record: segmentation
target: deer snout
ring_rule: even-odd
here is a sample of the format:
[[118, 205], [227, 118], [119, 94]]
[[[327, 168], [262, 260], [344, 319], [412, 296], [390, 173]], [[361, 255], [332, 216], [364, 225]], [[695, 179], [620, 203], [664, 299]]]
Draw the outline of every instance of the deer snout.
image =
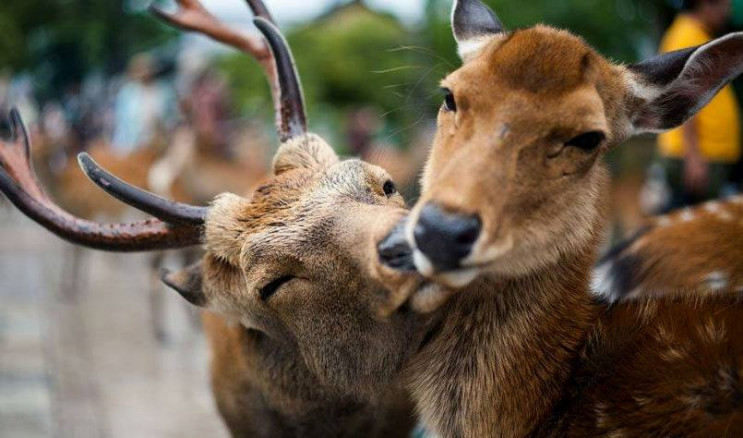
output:
[[408, 221], [407, 217], [397, 224], [393, 229], [377, 246], [377, 250], [381, 263], [390, 268], [400, 271], [415, 271], [416, 269], [413, 260], [413, 251], [408, 242], [405, 233]]
[[482, 222], [478, 215], [471, 215], [449, 212], [433, 203], [428, 203], [422, 209], [418, 220], [413, 229], [413, 234], [417, 248], [429, 261], [436, 272], [443, 272], [456, 270], [462, 267], [461, 262], [471, 254], [472, 250], [482, 231]]

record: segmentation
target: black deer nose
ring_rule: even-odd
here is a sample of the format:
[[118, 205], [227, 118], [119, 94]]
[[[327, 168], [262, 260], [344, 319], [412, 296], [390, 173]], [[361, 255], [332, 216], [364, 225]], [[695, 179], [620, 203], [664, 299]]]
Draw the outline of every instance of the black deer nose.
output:
[[407, 218], [399, 222], [386, 238], [377, 244], [377, 249], [380, 260], [383, 264], [393, 269], [404, 271], [415, 271], [415, 266], [413, 260], [413, 254], [412, 249], [409, 245], [405, 237], [405, 230], [407, 222]]
[[477, 215], [465, 215], [446, 212], [436, 205], [429, 203], [424, 206], [414, 230], [414, 235], [417, 248], [427, 256], [438, 272], [459, 269], [461, 261], [469, 255], [480, 234], [482, 226], [481, 221]]

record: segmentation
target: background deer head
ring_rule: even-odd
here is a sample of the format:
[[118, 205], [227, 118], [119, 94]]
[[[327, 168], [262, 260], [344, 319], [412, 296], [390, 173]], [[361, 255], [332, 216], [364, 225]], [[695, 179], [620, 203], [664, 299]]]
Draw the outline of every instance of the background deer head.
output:
[[697, 112], [715, 93], [743, 70], [743, 34], [732, 34], [699, 47], [663, 55], [635, 65], [626, 66], [610, 63], [579, 38], [567, 32], [541, 25], [508, 33], [495, 14], [478, 0], [457, 0], [454, 5], [452, 25], [464, 65], [442, 81], [445, 100], [438, 117], [438, 130], [422, 181], [423, 195], [411, 214], [406, 230], [407, 241], [414, 249], [415, 265], [421, 273], [455, 287], [465, 286], [482, 272], [516, 277], [556, 262], [561, 254], [574, 253], [598, 238], [606, 198], [607, 174], [601, 161], [606, 152], [628, 137], [643, 132], [657, 132], [678, 126]]

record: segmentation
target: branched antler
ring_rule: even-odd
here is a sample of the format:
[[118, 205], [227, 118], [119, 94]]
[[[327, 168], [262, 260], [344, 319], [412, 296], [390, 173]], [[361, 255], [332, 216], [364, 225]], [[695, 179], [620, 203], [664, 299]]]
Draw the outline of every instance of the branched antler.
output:
[[[284, 141], [306, 131], [306, 120], [301, 90], [297, 82], [296, 92], [286, 95], [287, 90], [280, 82], [280, 75], [276, 68], [288, 68], [275, 64], [273, 53], [267, 44], [261, 39], [237, 32], [221, 22], [213, 15], [197, 0], [176, 0], [180, 10], [173, 13], [166, 12], [153, 4], [149, 7], [149, 11], [158, 18], [178, 28], [203, 34], [215, 40], [237, 49], [255, 58], [262, 67], [269, 81], [274, 104], [277, 129], [281, 140]], [[261, 0], [246, 0], [254, 15], [270, 23], [275, 24], [268, 10]], [[293, 61], [290, 69], [294, 70]]]
[[[71, 242], [96, 249], [125, 252], [177, 248], [198, 245], [201, 239], [201, 228], [207, 213], [207, 208], [192, 207], [170, 202], [151, 194], [146, 197], [142, 195], [147, 192], [136, 189], [117, 179], [108, 182], [112, 190], [124, 190], [124, 187], [138, 192], [141, 203], [146, 205], [145, 211], [158, 211], [161, 219], [152, 219], [133, 223], [101, 224], [78, 218], [66, 212], [48, 197], [38, 181], [31, 163], [29, 138], [19, 113], [15, 109], [10, 112], [12, 137], [10, 142], [0, 142], [0, 189], [17, 208], [30, 218], [60, 237]], [[189, 211], [188, 215], [180, 214], [184, 211]]]
[[[123, 202], [155, 217], [146, 221], [104, 225], [78, 218], [64, 211], [49, 198], [39, 183], [31, 163], [29, 138], [18, 112], [14, 109], [11, 113], [12, 139], [9, 143], [0, 141], [0, 189], [18, 209], [30, 218], [60, 237], [77, 244], [97, 249], [113, 251], [139, 251], [186, 247], [201, 243], [203, 225], [208, 213], [208, 208], [191, 206], [170, 201], [130, 185], [99, 167], [87, 153], [79, 155], [79, 164], [90, 179], [109, 194]], [[260, 0], [246, 0], [256, 16], [254, 22], [265, 38], [265, 42], [235, 32], [222, 24], [196, 0], [176, 0], [181, 8], [176, 14], [168, 14], [155, 7], [150, 8], [151, 12], [175, 26], [200, 32], [254, 56], [262, 65], [272, 85], [279, 136], [284, 141], [306, 134], [306, 120], [301, 89], [291, 52], [285, 40], [273, 23], [267, 9]]]

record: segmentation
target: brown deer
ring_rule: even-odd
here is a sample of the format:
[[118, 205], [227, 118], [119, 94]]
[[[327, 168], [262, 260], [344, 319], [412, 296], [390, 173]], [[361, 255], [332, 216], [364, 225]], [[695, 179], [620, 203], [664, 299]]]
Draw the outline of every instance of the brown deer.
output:
[[[274, 159], [273, 177], [247, 198], [227, 194], [217, 197], [209, 208], [175, 203], [129, 185], [99, 167], [87, 154], [80, 155], [80, 164], [89, 178], [110, 195], [156, 218], [137, 223], [104, 225], [80, 219], [63, 211], [43, 192], [30, 163], [28, 140], [17, 112], [12, 113], [14, 139], [0, 144], [0, 189], [17, 208], [53, 233], [76, 244], [107, 251], [143, 251], [203, 245], [207, 252], [199, 263], [183, 271], [166, 275], [163, 280], [191, 303], [209, 311], [205, 326], [213, 353], [212, 384], [219, 409], [234, 436], [407, 436], [413, 422], [408, 400], [397, 380], [397, 374], [421, 340], [416, 329], [423, 319], [397, 302], [421, 283], [415, 273], [399, 273], [381, 266], [374, 246], [400, 217], [405, 216], [404, 202], [384, 170], [355, 160], [342, 161], [320, 137], [307, 132], [301, 92], [289, 49], [259, 0], [251, 0], [256, 24], [268, 42], [250, 41], [276, 65], [267, 71], [276, 91], [279, 136], [283, 141]], [[195, 8], [180, 13], [174, 18], [197, 17], [208, 31], [228, 32], [194, 2], [182, 0], [180, 4]]]
[[405, 243], [419, 273], [458, 290], [448, 301], [429, 290], [425, 300], [411, 300], [412, 309], [433, 310], [440, 322], [409, 367], [409, 388], [426, 425], [444, 437], [525, 436], [742, 436], [743, 432], [743, 340], [737, 335], [743, 328], [743, 309], [733, 294], [636, 299], [611, 306], [596, 301], [590, 291], [591, 273], [607, 212], [608, 176], [602, 159], [605, 153], [633, 134], [674, 128], [695, 114], [723, 86], [743, 71], [743, 34], [732, 34], [702, 46], [664, 55], [628, 67], [608, 62], [577, 36], [543, 25], [507, 33], [495, 14], [479, 0], [457, 0], [452, 15], [453, 30], [464, 65], [441, 82], [446, 99], [439, 113], [438, 130], [423, 178], [423, 194], [404, 225], [396, 228], [380, 245], [380, 256], [400, 266]]
[[727, 200], [711, 201], [696, 207], [683, 209], [672, 213], [651, 219], [629, 238], [610, 250], [595, 267], [592, 287], [595, 294], [610, 303], [641, 297], [686, 294], [694, 295], [721, 294], [743, 294], [743, 248], [740, 244], [743, 239], [743, 197], [735, 197]]

